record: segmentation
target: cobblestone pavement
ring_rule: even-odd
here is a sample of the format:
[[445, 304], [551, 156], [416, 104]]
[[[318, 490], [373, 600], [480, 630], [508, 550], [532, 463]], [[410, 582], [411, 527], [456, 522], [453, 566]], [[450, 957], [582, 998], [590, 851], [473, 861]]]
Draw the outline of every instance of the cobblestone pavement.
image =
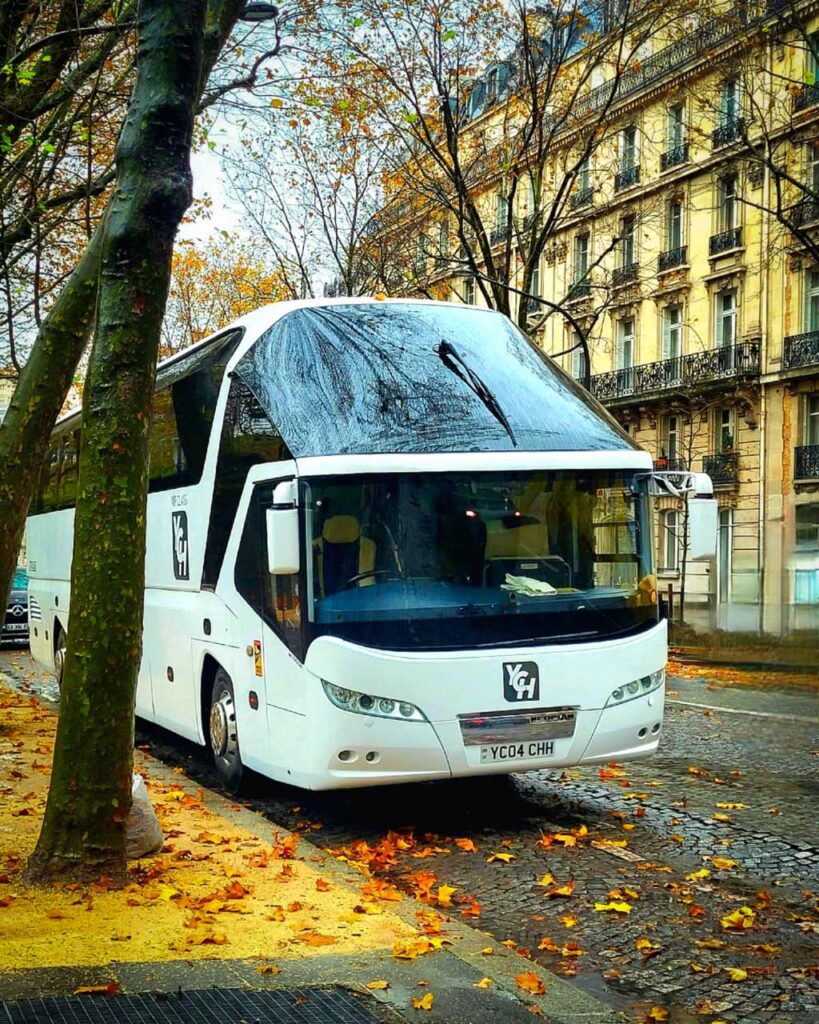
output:
[[[723, 1021], [729, 1024], [813, 1024], [819, 1017], [819, 699], [812, 694], [715, 687], [704, 682], [673, 679], [660, 755], [651, 761], [572, 771], [313, 795], [258, 779], [246, 799], [276, 823], [304, 832], [315, 844], [341, 851], [413, 894], [428, 892], [435, 903], [439, 884], [455, 887], [451, 907], [442, 909], [510, 944], [637, 1020], [646, 1020], [652, 1006], [667, 1010], [670, 1024]], [[138, 733], [154, 755], [179, 765], [205, 785], [216, 785], [205, 754], [151, 726]], [[0, 669], [38, 686], [32, 664], [19, 656], [2, 654]]]

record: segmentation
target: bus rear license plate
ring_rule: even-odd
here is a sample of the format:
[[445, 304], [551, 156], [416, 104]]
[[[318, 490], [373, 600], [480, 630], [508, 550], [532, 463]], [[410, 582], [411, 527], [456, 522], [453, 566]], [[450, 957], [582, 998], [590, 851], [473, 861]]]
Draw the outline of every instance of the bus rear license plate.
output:
[[554, 755], [554, 743], [550, 741], [531, 741], [522, 743], [511, 743], [480, 746], [480, 763], [487, 763], [511, 760], [525, 760], [549, 757]]
[[9, 631], [25, 631], [28, 627], [27, 623], [11, 623], [3, 626], [3, 629]]

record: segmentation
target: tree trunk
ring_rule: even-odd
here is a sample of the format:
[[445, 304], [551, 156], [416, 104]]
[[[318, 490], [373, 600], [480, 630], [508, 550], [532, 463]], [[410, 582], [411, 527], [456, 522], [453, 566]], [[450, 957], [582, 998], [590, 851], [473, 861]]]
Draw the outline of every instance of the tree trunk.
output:
[[[81, 259], [40, 328], [30, 355], [22, 371], [5, 418], [0, 425], [0, 598], [4, 601], [10, 589], [31, 498], [47, 450], [50, 433], [66, 399], [73, 375], [91, 334], [97, 298], [96, 291], [103, 231], [98, 228]], [[244, 5], [245, 0], [209, 0], [204, 40], [204, 59], [198, 85], [198, 99], [204, 91], [208, 76]]]
[[89, 340], [94, 320], [102, 229], [100, 225], [88, 245], [80, 261], [42, 325], [30, 356], [22, 370], [6, 416], [0, 427], [0, 599], [5, 599], [9, 592], [30, 502], [45, 455], [51, 430], [64, 403], [78, 362]]
[[101, 260], [97, 322], [85, 394], [73, 557], [70, 636], [50, 790], [41, 833], [28, 867], [29, 880], [125, 875], [125, 825], [131, 802], [134, 699], [141, 652], [148, 455], [155, 368], [170, 277], [174, 236], [191, 198], [190, 148], [203, 59], [205, 0], [141, 0], [138, 26], [137, 79], [116, 156], [118, 178], [107, 216]]

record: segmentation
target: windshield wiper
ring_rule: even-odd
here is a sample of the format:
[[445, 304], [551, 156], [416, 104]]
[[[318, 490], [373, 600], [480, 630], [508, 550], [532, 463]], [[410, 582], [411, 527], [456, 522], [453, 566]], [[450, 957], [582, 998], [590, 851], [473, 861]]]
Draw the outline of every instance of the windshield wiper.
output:
[[513, 446], [517, 447], [517, 442], [513, 431], [506, 416], [494, 395], [474, 370], [467, 365], [454, 347], [447, 340], [443, 340], [434, 348], [445, 366], [458, 376], [476, 395], [483, 403], [488, 410], [502, 425], [511, 439]]

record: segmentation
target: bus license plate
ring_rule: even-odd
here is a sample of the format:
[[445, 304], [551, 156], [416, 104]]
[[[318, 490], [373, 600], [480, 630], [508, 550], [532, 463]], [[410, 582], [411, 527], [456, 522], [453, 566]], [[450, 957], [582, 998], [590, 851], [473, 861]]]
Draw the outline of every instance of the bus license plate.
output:
[[26, 623], [11, 623], [3, 626], [3, 629], [9, 631], [23, 631], [28, 628]]
[[554, 755], [554, 743], [550, 741], [530, 741], [521, 743], [508, 743], [480, 746], [480, 763], [485, 763], [510, 760], [522, 760], [549, 757]]

